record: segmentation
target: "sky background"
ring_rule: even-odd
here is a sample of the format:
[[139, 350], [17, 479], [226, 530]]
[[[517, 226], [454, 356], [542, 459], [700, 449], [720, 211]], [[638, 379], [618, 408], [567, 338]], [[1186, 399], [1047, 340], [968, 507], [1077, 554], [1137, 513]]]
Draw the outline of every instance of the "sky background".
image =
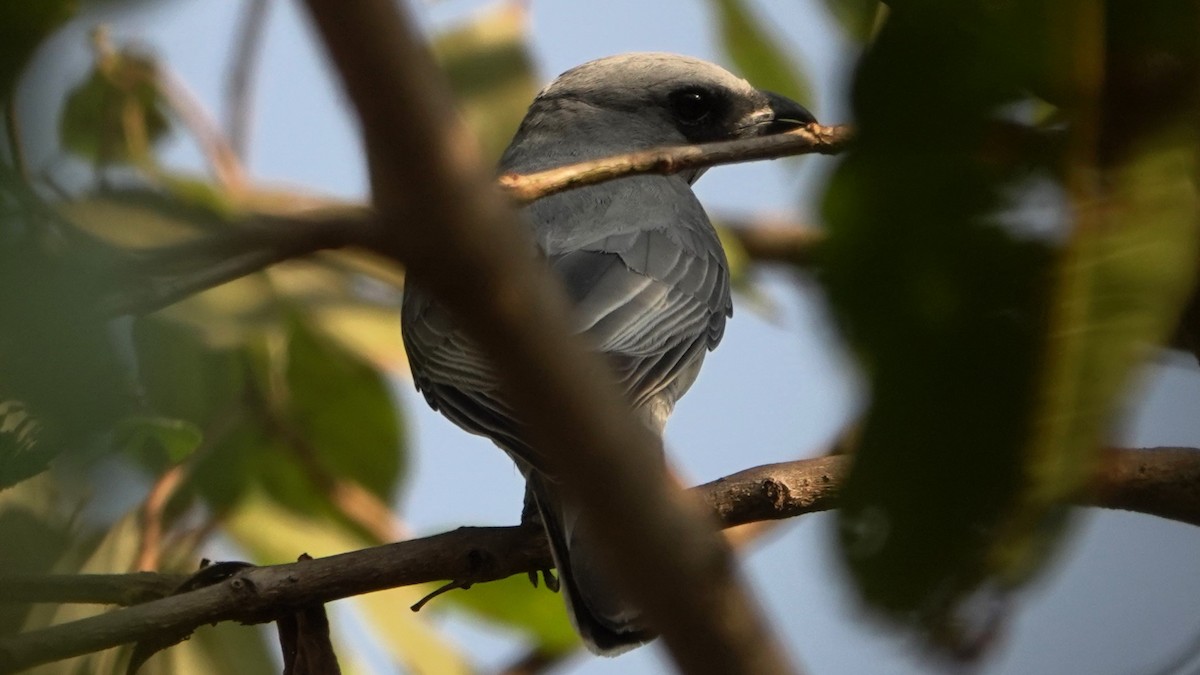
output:
[[[1156, 671], [1200, 637], [1200, 530], [1139, 514], [1080, 512], [1079, 528], [1057, 564], [1021, 597], [1019, 611], [1001, 645], [977, 673], [1132, 675]], [[666, 434], [673, 459], [693, 482], [703, 482], [755, 465], [820, 454], [861, 403], [860, 387], [824, 312], [816, 283], [777, 271], [763, 271], [761, 283], [780, 311], [769, 319], [739, 306], [721, 347], [709, 357], [699, 381], [679, 405]], [[296, 2], [275, 2], [271, 11], [257, 90], [256, 117], [248, 165], [255, 178], [350, 198], [365, 197], [366, 179], [361, 148], [346, 107]], [[832, 517], [818, 514], [789, 521], [744, 557], [747, 575], [791, 652], [812, 673], [927, 673], [934, 664], [913, 651], [909, 642], [880, 628], [860, 612], [831, 555]], [[417, 535], [465, 525], [513, 524], [519, 516], [523, 482], [507, 458], [484, 440], [467, 435], [429, 409], [405, 381], [396, 390], [409, 422], [415, 465], [398, 509]], [[529, 2], [533, 50], [544, 81], [581, 62], [614, 53], [646, 50], [679, 52], [729, 65], [717, 43], [711, 3], [698, 0], [609, 0], [605, 2]], [[174, 0], [161, 7], [113, 16], [115, 41], [136, 38], [156, 51], [212, 109], [221, 99], [230, 42], [241, 4], [230, 0]], [[817, 202], [823, 178], [836, 159], [818, 157], [713, 169], [695, 188], [710, 212], [768, 212], [819, 225]], [[813, 112], [825, 123], [850, 122], [844, 96], [853, 54], [818, 0], [759, 0], [751, 6], [806, 70], [817, 94]], [[1200, 372], [1189, 357], [1167, 354], [1148, 367], [1117, 438], [1130, 445], [1200, 445]], [[496, 628], [448, 614], [438, 620], [485, 671], [523, 654], [523, 646]], [[580, 654], [555, 672], [577, 675], [661, 673], [670, 669], [661, 647], [652, 645], [611, 661]], [[90, 65], [82, 28], [58, 36], [63, 91]], [[448, 0], [409, 4], [427, 28], [443, 27], [487, 3]], [[199, 155], [187, 143], [175, 142], [167, 153], [173, 165], [201, 166]], [[53, 138], [54, 119], [27, 120], [30, 137]], [[937, 118], [937, 101], [930, 101], [930, 117]], [[1200, 672], [1196, 660], [1181, 672]], [[37, 96], [54, 97], [53, 86]]]

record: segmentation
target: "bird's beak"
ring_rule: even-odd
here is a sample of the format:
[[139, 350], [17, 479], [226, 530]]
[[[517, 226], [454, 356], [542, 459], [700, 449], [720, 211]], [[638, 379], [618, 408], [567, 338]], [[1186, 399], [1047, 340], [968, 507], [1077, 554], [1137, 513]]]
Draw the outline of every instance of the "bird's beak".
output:
[[771, 135], [815, 123], [816, 119], [808, 110], [795, 101], [776, 93], [764, 90], [760, 91], [766, 99], [766, 105], [749, 114], [738, 127], [740, 136], [746, 137]]

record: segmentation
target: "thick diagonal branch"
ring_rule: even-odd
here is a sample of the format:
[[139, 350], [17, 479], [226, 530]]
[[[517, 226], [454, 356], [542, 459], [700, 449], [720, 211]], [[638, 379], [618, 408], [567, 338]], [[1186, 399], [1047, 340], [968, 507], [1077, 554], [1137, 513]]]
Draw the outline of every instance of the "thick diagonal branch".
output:
[[478, 155], [477, 147], [456, 113], [444, 81], [411, 22], [392, 0], [365, 0], [353, 3], [307, 0], [309, 10], [358, 115], [369, 157], [374, 202], [400, 250], [394, 253], [413, 278], [448, 307], [493, 362], [515, 414], [527, 423], [529, 439], [564, 486], [565, 497], [579, 501], [588, 528], [624, 590], [643, 608], [681, 668], [690, 673], [785, 673], [792, 670], [762, 613], [742, 587], [730, 552], [695, 502], [667, 480], [660, 440], [634, 421], [607, 368], [571, 329], [565, 293], [533, 255], [534, 246], [511, 205], [493, 184]]

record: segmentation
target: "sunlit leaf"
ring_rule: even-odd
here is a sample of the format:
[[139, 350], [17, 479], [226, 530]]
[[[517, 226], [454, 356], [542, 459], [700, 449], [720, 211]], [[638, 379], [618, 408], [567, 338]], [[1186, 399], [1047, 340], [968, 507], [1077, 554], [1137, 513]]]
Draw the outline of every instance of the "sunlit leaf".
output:
[[533, 639], [542, 651], [553, 654], [578, 648], [581, 644], [577, 633], [570, 623], [561, 595], [544, 588], [532, 589], [529, 579], [522, 574], [497, 581], [474, 585], [469, 589], [453, 592], [438, 600], [454, 604], [487, 621], [496, 623], [521, 632]]
[[128, 189], [120, 192], [69, 201], [57, 206], [58, 210], [69, 222], [85, 232], [113, 245], [133, 250], [160, 247], [193, 240], [203, 233], [225, 230], [227, 215], [222, 206], [213, 204], [201, 198], [191, 201], [180, 197], [147, 189]]
[[468, 124], [476, 133], [484, 147], [485, 156], [495, 162], [511, 139], [538, 89], [533, 63], [528, 47], [528, 9], [523, 2], [507, 1], [477, 13], [463, 24], [436, 36], [432, 46], [446, 72]]
[[[1039, 561], [1038, 525], [1056, 508], [1087, 487], [1136, 369], [1174, 330], [1183, 306], [1195, 286], [1200, 238], [1200, 197], [1196, 183], [1200, 175], [1200, 76], [1200, 49], [1181, 20], [1200, 20], [1200, 8], [1194, 4], [1160, 5], [1150, 12], [1131, 3], [1116, 2], [1110, 10], [1108, 53], [1093, 48], [1091, 62], [1106, 62], [1113, 71], [1105, 85], [1112, 91], [1101, 114], [1108, 116], [1110, 135], [1091, 149], [1077, 141], [1073, 146], [1080, 164], [1094, 151], [1102, 178], [1091, 188], [1090, 175], [1081, 173], [1066, 181], [1075, 205], [1076, 223], [1058, 261], [1039, 406], [1025, 464], [1030, 486], [1021, 492], [1001, 536], [994, 566], [1019, 573]], [[1137, 70], [1150, 55], [1187, 65], [1147, 84], [1146, 74]], [[1087, 64], [1075, 71], [1075, 92], [1088, 89], [1085, 78], [1100, 78], [1098, 71]], [[1190, 96], [1145, 99], [1154, 86], [1168, 92], [1192, 90]], [[1087, 50], [1089, 42], [1076, 43], [1076, 50]]]
[[719, 222], [714, 222], [728, 262], [732, 289], [739, 295], [739, 307], [746, 308], [768, 321], [778, 321], [781, 311], [778, 303], [764, 289], [755, 276], [753, 261], [740, 240]]
[[716, 10], [720, 41], [722, 48], [735, 65], [738, 73], [759, 88], [782, 94], [808, 107], [813, 107], [814, 99], [811, 88], [803, 72], [787, 55], [787, 50], [780, 45], [769, 29], [760, 22], [743, 0], [712, 0]]
[[[339, 524], [318, 518], [303, 517], [281, 508], [260, 493], [254, 493], [229, 521], [229, 532], [238, 545], [260, 563], [293, 562], [300, 553], [307, 552], [315, 558], [356, 549], [368, 543]], [[389, 590], [356, 597], [353, 602], [368, 619], [383, 647], [410, 672], [467, 675], [474, 672], [463, 656], [432, 629], [427, 622], [428, 614], [414, 613], [407, 609], [433, 588], [431, 584]], [[335, 648], [339, 654], [348, 653], [343, 641], [335, 632]]]
[[[0, 492], [0, 541], [5, 542], [0, 548], [0, 570], [10, 574], [37, 574], [56, 567], [70, 549], [78, 532], [73, 532], [66, 517], [60, 512], [55, 483], [47, 473]], [[15, 603], [0, 603], [0, 635], [14, 633], [25, 624], [32, 607]]]
[[176, 418], [144, 416], [130, 416], [121, 421], [117, 428], [118, 443], [133, 451], [140, 451], [148, 445], [152, 445], [165, 453], [167, 460], [173, 463], [180, 462], [198, 447], [203, 438], [202, 432], [194, 423]]

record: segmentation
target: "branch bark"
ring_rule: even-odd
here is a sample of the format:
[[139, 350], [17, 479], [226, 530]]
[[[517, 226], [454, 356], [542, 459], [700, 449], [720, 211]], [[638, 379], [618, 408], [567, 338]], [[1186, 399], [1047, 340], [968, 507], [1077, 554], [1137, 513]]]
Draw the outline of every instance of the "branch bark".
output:
[[[229, 581], [180, 595], [164, 597], [186, 580], [180, 575], [138, 573], [123, 575], [0, 576], [0, 601], [17, 602], [145, 603], [99, 616], [0, 639], [0, 673], [15, 672], [27, 667], [219, 621], [264, 622], [303, 607], [388, 588], [451, 579], [466, 583], [478, 583], [549, 568], [553, 563], [541, 529], [535, 526], [464, 528], [442, 534], [292, 564], [253, 568]], [[839, 488], [849, 466], [850, 457], [831, 456], [754, 467], [692, 489], [723, 527], [787, 518], [836, 508]], [[1136, 511], [1200, 526], [1200, 448], [1155, 448], [1108, 450], [1089, 493], [1078, 498], [1078, 504]]]

